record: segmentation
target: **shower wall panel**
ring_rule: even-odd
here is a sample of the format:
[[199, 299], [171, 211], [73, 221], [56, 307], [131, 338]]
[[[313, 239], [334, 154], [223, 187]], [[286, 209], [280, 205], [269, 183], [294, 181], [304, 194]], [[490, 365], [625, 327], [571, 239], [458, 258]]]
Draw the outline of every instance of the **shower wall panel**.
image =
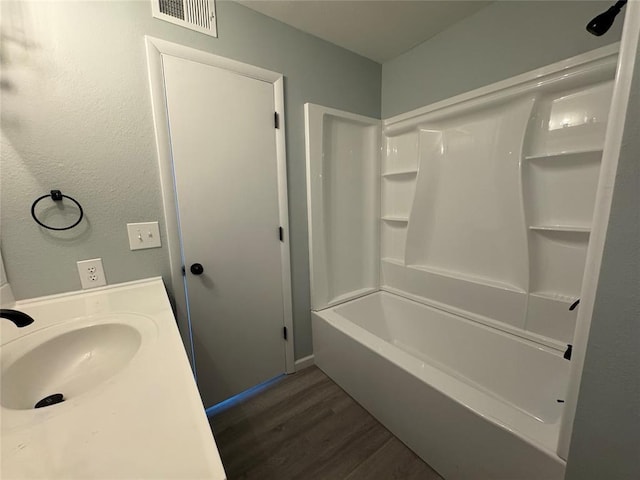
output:
[[467, 115], [462, 115], [448, 121], [420, 127], [420, 169], [417, 177], [415, 198], [408, 227], [405, 264], [490, 284], [502, 284], [506, 288], [524, 291], [528, 282], [527, 244], [522, 201], [519, 165], [524, 137], [533, 104], [533, 98]]
[[379, 285], [378, 263], [379, 253], [379, 186], [380, 129], [379, 120], [306, 103], [305, 108], [306, 123], [310, 261], [312, 294], [311, 302], [314, 311], [378, 289]]
[[579, 297], [590, 231], [616, 63], [616, 49], [608, 47], [384, 121], [381, 213], [381, 278], [383, 289], [434, 305], [561, 350], [572, 339], [577, 311], [568, 308]]

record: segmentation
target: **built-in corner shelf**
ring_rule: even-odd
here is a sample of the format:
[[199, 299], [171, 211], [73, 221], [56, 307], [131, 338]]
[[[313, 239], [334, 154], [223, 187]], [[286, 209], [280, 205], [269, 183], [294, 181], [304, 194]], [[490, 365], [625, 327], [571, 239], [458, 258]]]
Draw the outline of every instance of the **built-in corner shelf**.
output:
[[417, 169], [409, 169], [405, 170], [401, 170], [388, 172], [383, 173], [382, 176], [386, 178], [392, 177], [405, 176], [413, 176], [417, 175], [418, 171]]
[[552, 232], [578, 233], [589, 234], [591, 230], [590, 227], [582, 226], [560, 225], [535, 225], [528, 228], [533, 231]]
[[552, 292], [534, 291], [530, 292], [530, 296], [536, 297], [549, 300], [552, 300], [568, 304], [569, 305], [573, 304], [579, 297], [577, 296], [573, 296]]
[[573, 150], [554, 152], [545, 152], [533, 155], [529, 155], [524, 158], [527, 160], [538, 160], [542, 159], [549, 160], [556, 159], [558, 160], [567, 159], [580, 156], [600, 156], [603, 151], [600, 147], [599, 149]]
[[391, 222], [404, 223], [408, 223], [409, 219], [408, 217], [400, 216], [384, 215], [386, 216], [381, 217], [383, 221]]
[[403, 259], [391, 257], [382, 257], [381, 260], [384, 264], [384, 262], [400, 266], [405, 266]]

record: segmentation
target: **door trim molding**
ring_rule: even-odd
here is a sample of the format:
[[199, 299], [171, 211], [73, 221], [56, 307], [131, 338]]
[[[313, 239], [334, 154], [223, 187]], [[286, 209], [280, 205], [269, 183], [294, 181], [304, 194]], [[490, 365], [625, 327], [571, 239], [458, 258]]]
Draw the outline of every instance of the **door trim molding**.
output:
[[[174, 296], [177, 320], [185, 346], [191, 346], [186, 349], [195, 374], [195, 365], [187, 303], [182, 272], [183, 258], [181, 247], [174, 177], [163, 76], [162, 55], [169, 55], [224, 69], [245, 76], [273, 84], [275, 108], [279, 115], [280, 128], [274, 130], [276, 138], [277, 175], [279, 217], [280, 225], [283, 229], [283, 236], [281, 244], [281, 255], [284, 326], [290, 331], [294, 333], [292, 307], [291, 271], [286, 161], [286, 149], [284, 95], [284, 80], [282, 74], [175, 43], [145, 35], [150, 90], [162, 194], [166, 237], [169, 251], [171, 288]], [[295, 373], [294, 345], [294, 335], [290, 334], [285, 342], [285, 373]], [[277, 228], [274, 224], [274, 236]]]

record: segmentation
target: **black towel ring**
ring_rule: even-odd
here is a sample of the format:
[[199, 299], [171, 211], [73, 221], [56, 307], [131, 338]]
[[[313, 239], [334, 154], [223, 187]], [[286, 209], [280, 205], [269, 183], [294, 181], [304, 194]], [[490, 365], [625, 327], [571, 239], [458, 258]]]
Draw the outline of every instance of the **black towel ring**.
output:
[[[69, 196], [62, 194], [60, 190], [51, 190], [50, 194], [44, 195], [36, 199], [33, 203], [31, 207], [31, 214], [36, 223], [45, 228], [50, 230], [61, 231], [68, 230], [75, 227], [80, 223], [83, 218], [83, 210], [80, 204], [73, 198]], [[70, 226], [62, 227], [52, 227], [47, 225], [43, 223], [36, 217], [35, 210], [37, 204], [42, 200], [49, 197], [55, 202], [62, 201], [63, 198], [66, 198], [72, 201], [78, 208], [80, 213], [77, 221]]]

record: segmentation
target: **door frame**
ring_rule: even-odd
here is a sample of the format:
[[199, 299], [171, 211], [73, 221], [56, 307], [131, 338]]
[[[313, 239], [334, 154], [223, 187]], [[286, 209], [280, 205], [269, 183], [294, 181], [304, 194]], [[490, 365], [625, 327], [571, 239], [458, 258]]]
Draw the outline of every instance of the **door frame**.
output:
[[150, 90], [162, 194], [166, 237], [169, 253], [171, 288], [173, 292], [177, 319], [183, 341], [195, 375], [195, 365], [196, 361], [193, 350], [192, 333], [186, 293], [186, 281], [182, 273], [183, 257], [180, 235], [175, 183], [170, 138], [168, 112], [166, 103], [162, 56], [165, 54], [224, 69], [237, 74], [273, 84], [275, 109], [279, 117], [279, 128], [275, 129], [279, 223], [283, 230], [283, 238], [280, 246], [282, 277], [283, 307], [283, 326], [287, 328], [288, 334], [285, 343], [285, 373], [295, 373], [290, 251], [286, 159], [284, 92], [284, 79], [282, 74], [175, 43], [145, 35]]

